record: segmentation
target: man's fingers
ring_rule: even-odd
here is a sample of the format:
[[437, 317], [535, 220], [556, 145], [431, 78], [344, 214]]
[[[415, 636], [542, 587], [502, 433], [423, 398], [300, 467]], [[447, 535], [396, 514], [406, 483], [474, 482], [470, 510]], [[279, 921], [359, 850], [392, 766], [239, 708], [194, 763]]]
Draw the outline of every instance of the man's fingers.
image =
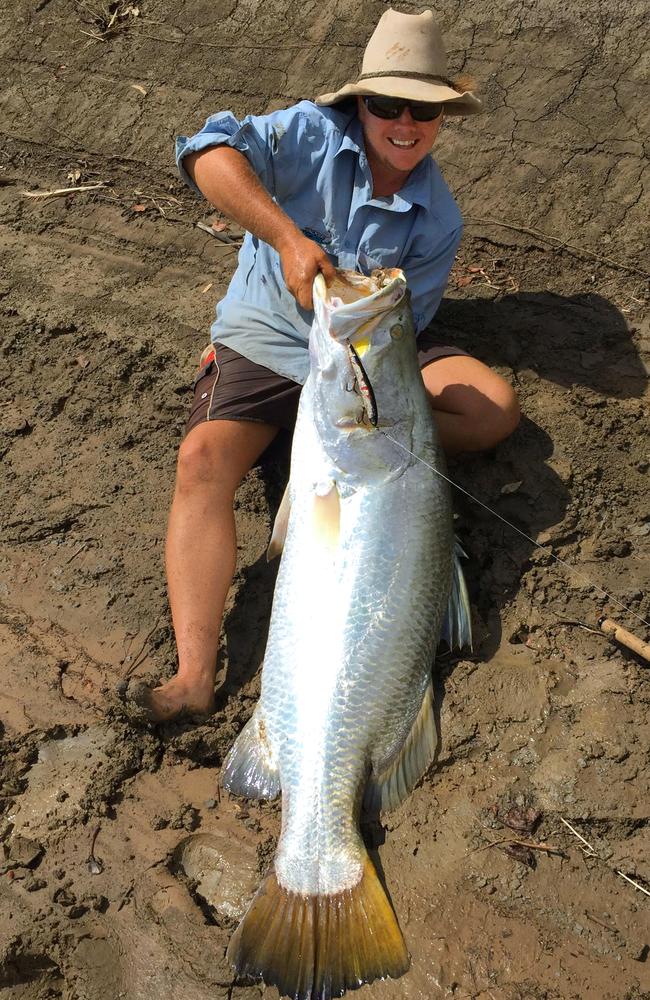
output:
[[305, 309], [309, 310], [313, 309], [313, 286], [311, 282], [308, 284], [301, 285], [296, 296], [301, 306]]
[[312, 281], [304, 278], [294, 285], [288, 285], [288, 289], [302, 308], [309, 310], [313, 309], [312, 296]]
[[326, 283], [328, 286], [334, 281], [336, 274], [336, 270], [334, 266], [327, 256], [324, 256], [319, 268], [325, 279]]
[[313, 282], [318, 272], [322, 273], [327, 285], [331, 284], [335, 277], [335, 269], [329, 258], [320, 246], [310, 239], [301, 237], [297, 242], [285, 244], [281, 250], [280, 254], [284, 277], [288, 289], [294, 296], [301, 307], [307, 310], [313, 309], [313, 300], [312, 296]]

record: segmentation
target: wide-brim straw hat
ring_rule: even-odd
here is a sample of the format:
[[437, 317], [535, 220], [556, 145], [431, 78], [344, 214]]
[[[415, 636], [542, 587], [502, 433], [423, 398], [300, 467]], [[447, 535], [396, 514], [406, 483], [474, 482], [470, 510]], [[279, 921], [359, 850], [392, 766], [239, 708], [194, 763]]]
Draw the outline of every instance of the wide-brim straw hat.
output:
[[447, 57], [441, 32], [434, 20], [433, 11], [427, 10], [415, 16], [388, 9], [382, 16], [365, 49], [361, 72], [356, 82], [346, 84], [336, 92], [320, 95], [315, 99], [318, 105], [332, 105], [355, 95], [386, 96], [421, 102], [444, 102], [446, 113], [450, 115], [468, 115], [483, 111], [482, 102], [469, 90], [456, 89], [447, 72]]

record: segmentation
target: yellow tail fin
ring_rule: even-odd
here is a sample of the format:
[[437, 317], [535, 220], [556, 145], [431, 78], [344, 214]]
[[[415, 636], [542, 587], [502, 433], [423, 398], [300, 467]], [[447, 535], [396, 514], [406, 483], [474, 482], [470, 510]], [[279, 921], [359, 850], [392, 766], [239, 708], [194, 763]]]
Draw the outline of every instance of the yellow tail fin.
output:
[[281, 994], [300, 1000], [327, 1000], [379, 978], [398, 977], [408, 969], [409, 957], [397, 920], [371, 862], [367, 859], [361, 881], [355, 887], [334, 895], [304, 896], [289, 892], [281, 887], [273, 872], [263, 883], [229, 944], [227, 956], [238, 975], [262, 979], [268, 985], [275, 985]]

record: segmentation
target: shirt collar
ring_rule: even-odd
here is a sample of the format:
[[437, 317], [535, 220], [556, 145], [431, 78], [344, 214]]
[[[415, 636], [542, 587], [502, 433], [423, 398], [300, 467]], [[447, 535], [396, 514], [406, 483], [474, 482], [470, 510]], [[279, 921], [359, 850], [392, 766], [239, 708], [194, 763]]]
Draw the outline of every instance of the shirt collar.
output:
[[[432, 166], [431, 157], [427, 155], [416, 167], [411, 173], [405, 185], [390, 198], [372, 198], [371, 203], [388, 210], [404, 212], [410, 210], [415, 204], [427, 209], [431, 209], [431, 170]], [[367, 177], [369, 189], [371, 189], [371, 178], [366, 156], [363, 132], [358, 116], [354, 114], [347, 127], [335, 156], [344, 151], [350, 151], [356, 154], [364, 173]]]

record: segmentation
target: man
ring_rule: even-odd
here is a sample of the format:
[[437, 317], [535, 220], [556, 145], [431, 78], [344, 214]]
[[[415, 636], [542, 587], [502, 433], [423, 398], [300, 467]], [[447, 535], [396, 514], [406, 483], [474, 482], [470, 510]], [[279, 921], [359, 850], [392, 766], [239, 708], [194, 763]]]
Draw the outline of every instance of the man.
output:
[[196, 385], [193, 407], [179, 455], [176, 488], [169, 523], [166, 554], [169, 595], [179, 659], [178, 674], [163, 686], [142, 692], [141, 701], [153, 721], [212, 711], [215, 667], [222, 612], [237, 560], [233, 500], [239, 483], [281, 428], [293, 426], [300, 387], [308, 372], [308, 334], [312, 316], [312, 283], [319, 270], [329, 282], [336, 266], [369, 272], [374, 266], [401, 266], [410, 286], [422, 373], [444, 448], [450, 453], [486, 449], [506, 437], [518, 423], [518, 405], [511, 387], [483, 364], [454, 348], [441, 346], [423, 332], [439, 305], [461, 236], [461, 215], [430, 153], [446, 115], [480, 112], [480, 100], [447, 78], [445, 49], [431, 11], [413, 16], [387, 10], [366, 47], [360, 78], [336, 92], [273, 114], [238, 121], [229, 113], [213, 116], [195, 137], [178, 141], [178, 164], [185, 179], [221, 212], [247, 230], [237, 269], [212, 328], [213, 349]]

